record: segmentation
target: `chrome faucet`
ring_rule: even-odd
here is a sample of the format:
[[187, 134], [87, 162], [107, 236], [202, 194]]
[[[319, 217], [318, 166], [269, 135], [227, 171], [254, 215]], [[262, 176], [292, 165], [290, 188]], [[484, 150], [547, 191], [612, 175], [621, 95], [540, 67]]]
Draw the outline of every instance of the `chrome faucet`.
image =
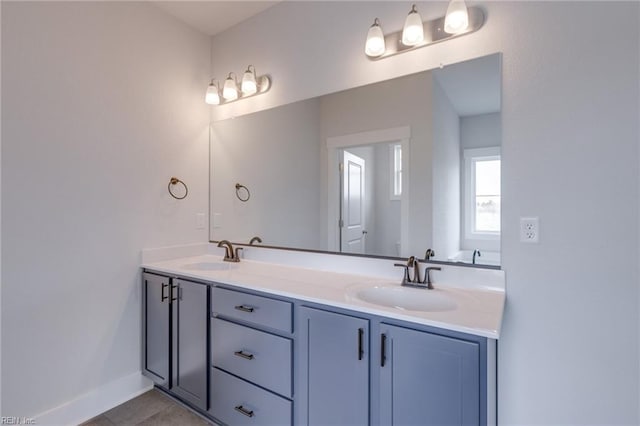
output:
[[[441, 270], [441, 267], [427, 267], [425, 270], [425, 275], [423, 280], [420, 279], [420, 267], [418, 259], [414, 256], [410, 256], [406, 264], [401, 263], [393, 264], [395, 266], [404, 268], [404, 275], [401, 284], [402, 286], [432, 290], [434, 288], [430, 276], [430, 270]], [[413, 274], [409, 273], [410, 268], [413, 268]]]
[[254, 243], [262, 243], [262, 239], [260, 237], [256, 236], [255, 236], [250, 240], [249, 245], [254, 245]]
[[472, 257], [472, 264], [476, 264], [476, 256], [479, 257], [481, 257], [481, 253], [478, 249], [474, 250]]
[[234, 253], [233, 244], [227, 240], [222, 240], [218, 242], [217, 247], [225, 247], [225, 255], [223, 260], [229, 262], [240, 262], [239, 252], [243, 248], [236, 248]]

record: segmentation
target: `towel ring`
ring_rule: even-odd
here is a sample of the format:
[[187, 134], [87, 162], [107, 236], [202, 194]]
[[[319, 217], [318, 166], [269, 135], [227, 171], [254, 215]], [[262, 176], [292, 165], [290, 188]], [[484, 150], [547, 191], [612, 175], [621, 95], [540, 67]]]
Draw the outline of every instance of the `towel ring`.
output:
[[[239, 200], [243, 202], [247, 202], [250, 198], [251, 195], [249, 189], [245, 186], [237, 182], [235, 186], [236, 190], [236, 195]], [[245, 197], [241, 195], [241, 191], [243, 188], [246, 193]]]
[[[176, 199], [181, 200], [187, 197], [188, 193], [188, 188], [186, 184], [182, 181], [176, 177], [171, 177], [171, 178], [168, 185], [168, 190], [171, 196], [175, 198]], [[173, 193], [172, 189], [172, 185], [175, 185], [179, 183], [184, 186], [185, 192], [183, 196], [178, 196]]]

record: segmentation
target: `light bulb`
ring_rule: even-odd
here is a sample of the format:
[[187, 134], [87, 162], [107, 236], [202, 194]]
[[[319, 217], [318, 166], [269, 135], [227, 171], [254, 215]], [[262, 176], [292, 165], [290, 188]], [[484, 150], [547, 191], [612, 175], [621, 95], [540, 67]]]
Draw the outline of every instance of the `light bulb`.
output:
[[451, 0], [447, 9], [444, 26], [444, 32], [451, 34], [456, 34], [465, 31], [469, 24], [468, 10], [464, 0]]
[[236, 81], [230, 75], [234, 73], [230, 73], [224, 84], [223, 89], [222, 95], [225, 100], [230, 101], [238, 99], [238, 93]]
[[414, 46], [420, 43], [424, 40], [424, 32], [422, 19], [417, 10], [414, 3], [410, 12], [406, 18], [402, 34], [402, 43], [406, 46]]
[[212, 105], [216, 105], [220, 104], [220, 98], [218, 88], [213, 81], [212, 81], [208, 87], [206, 92], [205, 101], [208, 104]]
[[[257, 86], [255, 73], [255, 69], [251, 64], [244, 74], [242, 79], [241, 86], [241, 90], [244, 96], [248, 96], [257, 93]], [[253, 71], [250, 69], [253, 68]]]
[[372, 57], [376, 57], [382, 55], [386, 50], [384, 34], [380, 25], [378, 18], [376, 18], [373, 24], [368, 31], [365, 47], [365, 51], [366, 55]]

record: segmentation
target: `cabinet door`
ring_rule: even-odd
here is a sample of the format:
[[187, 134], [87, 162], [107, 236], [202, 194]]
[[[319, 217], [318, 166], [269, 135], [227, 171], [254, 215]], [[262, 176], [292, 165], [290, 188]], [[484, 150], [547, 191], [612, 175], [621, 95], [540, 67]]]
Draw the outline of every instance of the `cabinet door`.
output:
[[301, 312], [301, 329], [302, 343], [300, 347], [302, 359], [300, 373], [306, 373], [307, 381], [303, 384], [306, 395], [307, 421], [309, 426], [320, 425], [367, 425], [369, 420], [369, 379], [368, 320], [310, 308], [302, 307]]
[[404, 328], [382, 324], [381, 329], [382, 356], [380, 371], [380, 405], [381, 423], [389, 425], [480, 425], [480, 383], [479, 344]]
[[158, 386], [169, 387], [169, 362], [170, 344], [169, 337], [170, 323], [169, 290], [170, 278], [144, 272], [143, 277], [143, 363], [143, 374], [153, 380]]
[[207, 356], [208, 314], [208, 286], [179, 279], [175, 279], [172, 284], [171, 294], [173, 314], [172, 375], [171, 391], [203, 410], [207, 410]]

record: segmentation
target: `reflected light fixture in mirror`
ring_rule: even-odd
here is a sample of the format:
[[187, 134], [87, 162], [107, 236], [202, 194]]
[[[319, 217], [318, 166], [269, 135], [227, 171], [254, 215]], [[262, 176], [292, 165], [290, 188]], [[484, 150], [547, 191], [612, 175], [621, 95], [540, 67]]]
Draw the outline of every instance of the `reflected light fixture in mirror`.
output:
[[407, 16], [404, 25], [402, 35], [402, 43], [406, 46], [414, 46], [424, 41], [424, 29], [422, 19], [419, 13], [417, 11], [415, 3]]
[[[238, 92], [236, 79], [235, 75], [232, 71], [228, 76], [224, 83], [222, 95], [225, 100], [228, 101], [236, 100], [238, 97]], [[234, 77], [232, 79], [232, 73]]]
[[403, 29], [385, 36], [382, 30], [379, 19], [375, 19], [374, 23], [369, 29], [365, 46], [365, 53], [370, 60], [377, 60], [465, 35], [475, 32], [483, 26], [485, 19], [482, 9], [478, 7], [467, 8], [465, 0], [450, 0], [445, 16], [423, 22], [414, 4], [406, 19]]
[[241, 91], [244, 96], [252, 95], [257, 92], [257, 84], [256, 79], [255, 68], [253, 65], [249, 65], [243, 76], [241, 84]]
[[445, 20], [444, 31], [450, 34], [456, 34], [467, 29], [469, 22], [468, 10], [464, 0], [451, 0], [446, 13]]
[[207, 89], [205, 97], [205, 102], [210, 105], [216, 105], [220, 104], [220, 98], [218, 85], [216, 81], [212, 79], [210, 84]]
[[385, 41], [383, 32], [378, 19], [377, 17], [368, 32], [365, 47], [365, 52], [367, 56], [374, 57], [382, 55], [385, 51]]
[[221, 90], [216, 80], [212, 79], [207, 89], [205, 97], [205, 102], [210, 105], [221, 105], [267, 92], [271, 86], [271, 81], [268, 75], [257, 76], [255, 66], [249, 65], [243, 75], [242, 81], [238, 84], [237, 78], [235, 73], [231, 72], [228, 75]]

